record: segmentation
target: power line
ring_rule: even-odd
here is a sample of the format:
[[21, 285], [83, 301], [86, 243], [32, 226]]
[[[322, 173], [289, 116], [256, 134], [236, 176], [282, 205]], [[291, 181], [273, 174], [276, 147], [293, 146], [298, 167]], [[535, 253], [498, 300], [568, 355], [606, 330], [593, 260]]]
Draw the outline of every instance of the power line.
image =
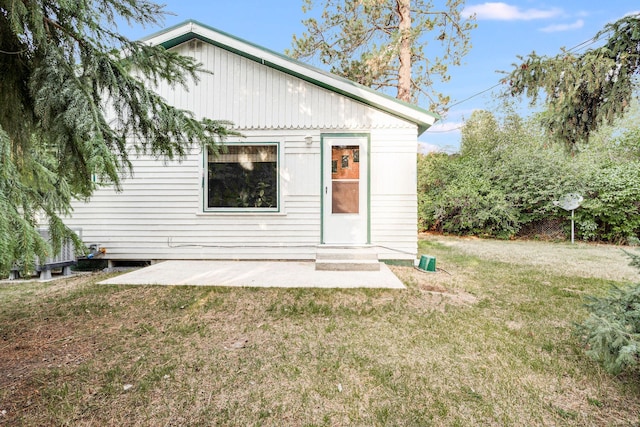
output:
[[498, 83], [491, 87], [475, 94], [470, 96], [469, 97], [457, 102], [450, 105], [449, 107], [452, 107], [467, 101], [473, 98], [489, 91], [495, 88], [496, 87], [501, 85], [501, 83]]
[[428, 130], [427, 132], [431, 134], [438, 133], [445, 133], [452, 132], [460, 130], [465, 126], [463, 125], [455, 128], [444, 130]]
[[[453, 107], [474, 98], [487, 92], [501, 85], [503, 83], [498, 83], [486, 89], [476, 93], [462, 100], [449, 105], [449, 108]], [[591, 37], [593, 38], [584, 41], [565, 51], [569, 52], [580, 49], [585, 48], [594, 44], [601, 38], [599, 37]], [[460, 129], [460, 128], [443, 131], [432, 131], [432, 133], [441, 133], [454, 131]], [[612, 31], [610, 31], [604, 34], [608, 34]]]
[[608, 35], [613, 31], [611, 30], [610, 30], [605, 33], [601, 34], [599, 37], [595, 37], [595, 36], [567, 50], [567, 52], [571, 52], [571, 51], [580, 49], [585, 48], [594, 44], [599, 41], [600, 37], [605, 34]]
[[[497, 87], [503, 83], [498, 83], [486, 89], [476, 93], [462, 100], [456, 102], [450, 105], [449, 104], [449, 108], [456, 106], [492, 90]], [[600, 40], [600, 37], [591, 37], [593, 38], [584, 41], [576, 45], [571, 48], [566, 50], [566, 52], [571, 52], [579, 49], [583, 49], [594, 44]], [[465, 125], [454, 128], [445, 130], [430, 130], [429, 133], [443, 133], [454, 132], [462, 129]], [[603, 34], [610, 34], [611, 31], [608, 32]]]

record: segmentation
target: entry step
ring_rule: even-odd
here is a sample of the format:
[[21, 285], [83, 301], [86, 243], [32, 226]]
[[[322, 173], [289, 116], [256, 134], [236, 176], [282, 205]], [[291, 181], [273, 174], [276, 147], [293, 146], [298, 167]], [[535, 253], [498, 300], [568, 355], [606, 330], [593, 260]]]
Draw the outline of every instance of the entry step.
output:
[[357, 246], [331, 246], [323, 245], [317, 247], [316, 256], [316, 270], [345, 271], [376, 271], [380, 270], [380, 265], [377, 250], [373, 247], [367, 246], [363, 247]]

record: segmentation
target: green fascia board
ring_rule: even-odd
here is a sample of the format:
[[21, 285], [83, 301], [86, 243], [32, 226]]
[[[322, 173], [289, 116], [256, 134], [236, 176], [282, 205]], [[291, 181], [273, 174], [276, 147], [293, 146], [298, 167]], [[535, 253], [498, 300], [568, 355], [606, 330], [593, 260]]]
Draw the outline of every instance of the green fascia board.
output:
[[[282, 72], [362, 103], [418, 125], [418, 135], [420, 135], [430, 127], [433, 123], [441, 118], [438, 114], [428, 111], [417, 106], [397, 99], [342, 77], [330, 73], [256, 44], [234, 36], [194, 20], [188, 20], [168, 28], [144, 38], [140, 41], [161, 45], [167, 50], [193, 39], [197, 39]], [[163, 40], [164, 36], [179, 29], [195, 25], [207, 30], [225, 37], [269, 55], [275, 56], [285, 62], [285, 64], [278, 64], [242, 50], [190, 30], [173, 37]], [[409, 113], [402, 112], [392, 107], [380, 104], [368, 98], [366, 94], [375, 97], [379, 97], [400, 108], [415, 112], [415, 115], [425, 115], [430, 118], [429, 122], [420, 119]], [[310, 73], [296, 71], [286, 65], [288, 64], [305, 69]], [[325, 82], [315, 78], [309, 74], [318, 74], [324, 77]], [[339, 88], [336, 84], [342, 84], [354, 90]], [[362, 91], [366, 95], [358, 95], [357, 91]], [[156, 42], [156, 38], [161, 40]], [[330, 83], [335, 80], [335, 84]]]

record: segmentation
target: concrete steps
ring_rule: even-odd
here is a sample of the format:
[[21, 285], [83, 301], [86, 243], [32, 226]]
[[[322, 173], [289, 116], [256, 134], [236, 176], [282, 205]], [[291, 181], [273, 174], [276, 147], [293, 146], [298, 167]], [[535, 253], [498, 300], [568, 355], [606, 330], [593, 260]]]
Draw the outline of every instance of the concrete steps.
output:
[[380, 271], [380, 264], [378, 258], [378, 253], [374, 247], [366, 246], [342, 246], [322, 245], [317, 247], [315, 267], [316, 270], [341, 271]]

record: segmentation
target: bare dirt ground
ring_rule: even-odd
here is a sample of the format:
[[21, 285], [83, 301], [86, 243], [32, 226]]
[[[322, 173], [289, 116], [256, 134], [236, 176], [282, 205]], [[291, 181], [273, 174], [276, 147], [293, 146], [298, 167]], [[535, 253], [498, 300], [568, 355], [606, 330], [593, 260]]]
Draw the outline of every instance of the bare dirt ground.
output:
[[635, 282], [640, 279], [639, 271], [629, 265], [630, 259], [624, 252], [638, 252], [638, 248], [611, 245], [579, 243], [558, 243], [531, 241], [507, 241], [484, 239], [469, 237], [464, 238], [425, 234], [421, 238], [455, 248], [464, 253], [484, 259], [531, 266], [556, 272], [561, 271], [570, 276], [600, 278], [609, 280]]

